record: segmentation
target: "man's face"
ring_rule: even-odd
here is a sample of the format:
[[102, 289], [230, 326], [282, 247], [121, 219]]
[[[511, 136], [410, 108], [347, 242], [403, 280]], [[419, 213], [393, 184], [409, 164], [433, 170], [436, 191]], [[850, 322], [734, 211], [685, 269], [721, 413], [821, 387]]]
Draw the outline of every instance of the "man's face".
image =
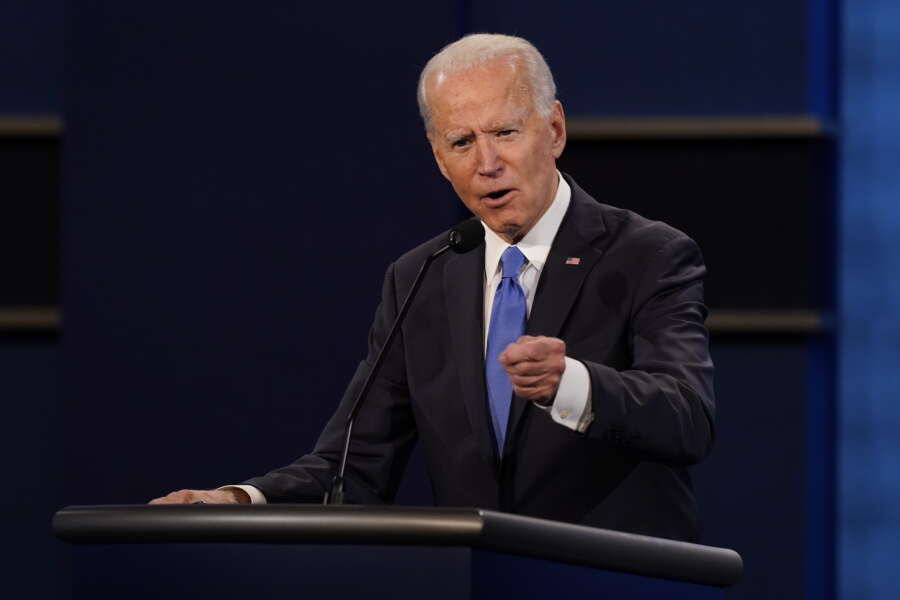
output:
[[429, 141], [439, 167], [467, 208], [509, 243], [514, 243], [523, 237], [540, 218], [552, 202], [558, 185], [555, 162], [564, 148], [566, 136], [562, 105], [555, 101], [549, 117], [544, 117], [534, 108], [524, 69], [517, 60], [497, 59], [475, 69], [449, 75], [438, 74], [430, 79], [427, 97], [432, 119]]

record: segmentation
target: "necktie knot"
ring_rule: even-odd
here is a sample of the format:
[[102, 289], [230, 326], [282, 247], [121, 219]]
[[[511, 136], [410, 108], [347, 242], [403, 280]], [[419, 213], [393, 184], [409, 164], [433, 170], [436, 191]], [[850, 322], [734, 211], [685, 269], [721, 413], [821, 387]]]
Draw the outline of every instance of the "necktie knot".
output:
[[509, 246], [503, 253], [501, 257], [502, 273], [502, 278], [516, 278], [522, 266], [526, 261], [526, 259], [522, 252], [515, 246]]

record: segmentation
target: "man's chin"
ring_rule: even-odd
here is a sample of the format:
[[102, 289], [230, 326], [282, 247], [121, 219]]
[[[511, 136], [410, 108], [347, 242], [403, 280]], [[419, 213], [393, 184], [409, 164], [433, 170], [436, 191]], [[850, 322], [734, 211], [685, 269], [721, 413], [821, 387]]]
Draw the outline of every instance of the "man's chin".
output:
[[495, 226], [489, 225], [489, 227], [499, 236], [508, 242], [514, 244], [521, 240], [524, 235], [522, 227], [518, 225], [510, 224], [502, 224]]

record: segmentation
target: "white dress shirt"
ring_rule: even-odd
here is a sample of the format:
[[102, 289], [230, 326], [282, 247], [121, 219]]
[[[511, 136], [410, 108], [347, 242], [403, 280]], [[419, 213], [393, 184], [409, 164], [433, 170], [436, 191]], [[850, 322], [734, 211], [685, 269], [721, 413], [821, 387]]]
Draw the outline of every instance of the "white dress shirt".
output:
[[[571, 188], [558, 173], [558, 188], [552, 204], [532, 228], [516, 245], [528, 261], [521, 268], [518, 279], [526, 298], [528, 315], [530, 313], [540, 275], [548, 256], [550, 248], [569, 205], [571, 197]], [[539, 408], [548, 412], [556, 423], [578, 432], [583, 433], [593, 419], [589, 373], [583, 363], [566, 356], [565, 367], [556, 396], [552, 405], [546, 407], [534, 404]], [[483, 340], [485, 352], [494, 296], [502, 275], [500, 267], [500, 256], [510, 245], [482, 223], [485, 229], [484, 308], [484, 321]], [[248, 485], [229, 485], [218, 489], [238, 488], [246, 492], [254, 504], [266, 504], [266, 498], [258, 488]]]
[[[516, 245], [528, 261], [520, 269], [518, 281], [525, 295], [528, 315], [530, 314], [538, 282], [554, 239], [568, 208], [571, 197], [571, 188], [557, 171], [559, 184], [552, 204], [533, 227]], [[579, 361], [566, 356], [564, 372], [553, 404], [547, 407], [534, 405], [548, 411], [554, 421], [570, 429], [583, 433], [593, 419], [590, 401], [590, 381], [587, 368]], [[484, 224], [485, 231], [485, 267], [484, 322], [483, 339], [485, 352], [494, 297], [502, 276], [500, 261], [502, 254], [510, 245]]]

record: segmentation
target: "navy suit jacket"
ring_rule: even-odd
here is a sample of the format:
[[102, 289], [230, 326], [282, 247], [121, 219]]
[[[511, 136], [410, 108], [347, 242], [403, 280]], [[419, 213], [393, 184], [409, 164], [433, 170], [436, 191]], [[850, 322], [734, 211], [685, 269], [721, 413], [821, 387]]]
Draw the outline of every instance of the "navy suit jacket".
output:
[[[488, 413], [483, 354], [484, 246], [463, 255], [445, 254], [433, 263], [357, 419], [347, 471], [347, 495], [353, 502], [369, 504], [391, 502], [414, 442], [422, 444], [436, 502], [444, 506], [473, 506], [670, 538], [694, 541], [698, 535], [697, 511], [687, 468], [708, 454], [714, 438], [714, 396], [703, 300], [704, 263], [697, 245], [679, 230], [622, 209], [598, 203], [567, 177], [573, 196], [539, 279], [526, 334], [560, 337], [567, 344], [567, 355], [584, 363], [590, 375], [594, 420], [584, 435], [553, 422], [548, 413], [517, 397], [513, 399], [503, 457], [498, 456]], [[446, 242], [446, 232], [400, 257], [386, 271], [381, 302], [370, 331], [368, 356], [358, 368], [336, 412], [324, 430], [313, 452], [282, 468], [246, 482], [260, 488], [270, 502], [318, 501], [331, 482], [349, 409], [424, 259]], [[579, 257], [578, 264], [567, 264], [569, 257]]]

